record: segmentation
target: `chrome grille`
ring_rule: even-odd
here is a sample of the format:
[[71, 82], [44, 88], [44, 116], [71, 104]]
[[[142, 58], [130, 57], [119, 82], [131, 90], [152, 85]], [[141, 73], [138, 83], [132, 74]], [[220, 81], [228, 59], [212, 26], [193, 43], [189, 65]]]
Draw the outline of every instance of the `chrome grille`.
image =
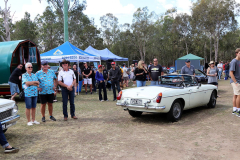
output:
[[10, 110], [7, 110], [3, 112], [0, 113], [0, 121], [5, 119], [11, 116], [12, 114], [12, 109], [8, 109]]

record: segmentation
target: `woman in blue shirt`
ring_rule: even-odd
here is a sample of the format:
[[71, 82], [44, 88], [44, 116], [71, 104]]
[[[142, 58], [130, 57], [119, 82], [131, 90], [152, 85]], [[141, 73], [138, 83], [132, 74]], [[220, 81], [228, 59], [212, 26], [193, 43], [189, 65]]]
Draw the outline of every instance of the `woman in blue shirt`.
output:
[[[33, 68], [31, 62], [30, 64], [29, 62], [25, 64], [26, 71], [27, 72], [22, 75], [22, 87], [24, 90], [25, 96], [26, 112], [26, 116], [28, 121], [27, 125], [32, 126], [30, 125], [37, 124], [41, 124], [35, 120], [36, 107], [38, 94], [38, 88], [40, 83], [39, 82], [36, 75], [32, 73]], [[31, 109], [32, 118], [32, 122], [30, 119], [30, 111]]]
[[[106, 101], [108, 101], [107, 97], [107, 93], [105, 84], [105, 80], [103, 76], [103, 72], [102, 65], [98, 65], [98, 71], [96, 72], [95, 79], [97, 80], [99, 89], [99, 99], [101, 102]], [[103, 88], [104, 96], [104, 100], [102, 99], [102, 95], [101, 91]]]

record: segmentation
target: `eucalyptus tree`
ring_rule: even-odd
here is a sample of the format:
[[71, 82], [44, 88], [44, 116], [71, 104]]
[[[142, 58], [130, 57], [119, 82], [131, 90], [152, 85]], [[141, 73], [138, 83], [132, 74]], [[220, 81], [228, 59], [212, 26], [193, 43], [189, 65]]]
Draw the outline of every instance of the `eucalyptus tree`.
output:
[[210, 33], [213, 37], [214, 43], [215, 57], [215, 61], [218, 61], [219, 40], [222, 33], [227, 31], [231, 29], [232, 27], [233, 26], [237, 24], [236, 21], [235, 17], [239, 14], [239, 4], [234, 0], [197, 0], [197, 2], [193, 3], [192, 12], [192, 16], [194, 20], [202, 29]]
[[38, 35], [37, 26], [35, 22], [31, 20], [30, 15], [30, 13], [26, 12], [25, 13], [24, 18], [19, 21], [18, 21], [15, 23], [12, 35], [12, 40], [29, 39], [36, 43], [37, 43], [37, 37]]
[[117, 42], [118, 35], [120, 31], [119, 29], [118, 22], [118, 18], [116, 17], [111, 13], [107, 13], [106, 15], [100, 17], [101, 24], [102, 28], [102, 36], [104, 40], [104, 43], [109, 47], [107, 48], [111, 48], [111, 46]]

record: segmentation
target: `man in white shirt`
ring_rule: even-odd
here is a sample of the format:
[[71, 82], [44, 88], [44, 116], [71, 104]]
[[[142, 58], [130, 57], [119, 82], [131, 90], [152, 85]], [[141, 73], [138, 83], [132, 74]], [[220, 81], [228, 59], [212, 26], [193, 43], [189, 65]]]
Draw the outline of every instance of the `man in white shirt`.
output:
[[219, 61], [219, 64], [217, 65], [218, 71], [218, 78], [220, 81], [222, 73], [223, 69], [223, 65], [222, 61]]
[[67, 106], [68, 101], [68, 97], [69, 97], [70, 103], [70, 113], [72, 118], [74, 119], [78, 119], [75, 115], [75, 110], [74, 97], [75, 95], [74, 86], [76, 82], [76, 77], [73, 71], [74, 70], [69, 69], [70, 62], [64, 59], [61, 63], [63, 70], [59, 72], [58, 79], [59, 85], [60, 85], [62, 90], [63, 108], [64, 121], [67, 121], [68, 117]]
[[124, 62], [123, 67], [123, 77], [122, 75], [123, 80], [126, 85], [127, 88], [128, 86], [129, 77], [128, 73], [129, 73], [128, 69], [125, 64]]

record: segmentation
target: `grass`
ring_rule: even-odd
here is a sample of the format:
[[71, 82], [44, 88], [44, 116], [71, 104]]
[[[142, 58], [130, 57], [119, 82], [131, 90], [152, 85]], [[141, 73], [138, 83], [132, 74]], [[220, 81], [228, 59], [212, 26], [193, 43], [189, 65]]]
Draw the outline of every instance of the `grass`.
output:
[[[112, 91], [108, 91], [108, 102], [99, 102], [97, 93], [85, 95], [84, 90], [75, 100], [76, 116], [80, 119], [76, 120], [69, 118], [68, 122], [63, 121], [61, 95], [58, 93], [58, 102], [53, 104], [54, 108], [54, 115], [57, 120], [56, 122], [50, 121], [46, 114], [46, 122], [39, 125], [27, 126], [27, 122], [25, 114], [25, 103], [21, 101], [18, 105], [21, 118], [16, 125], [12, 127], [6, 132], [6, 136], [10, 144], [21, 149], [18, 154], [3, 154], [3, 149], [0, 149], [0, 159], [64, 159], [88, 159], [107, 160], [120, 159], [124, 160], [129, 159], [238, 159], [238, 149], [240, 146], [236, 139], [240, 132], [240, 119], [235, 116], [231, 115], [232, 108], [231, 107], [232, 89], [228, 81], [222, 81], [219, 81], [219, 93], [222, 98], [218, 98], [216, 108], [212, 109], [208, 109], [201, 107], [190, 110], [184, 112], [181, 120], [175, 123], [167, 122], [165, 114], [156, 114], [144, 113], [140, 118], [132, 118], [128, 113], [124, 111], [112, 101], [113, 97]], [[40, 105], [38, 103], [37, 110], [36, 119], [41, 122]]]

